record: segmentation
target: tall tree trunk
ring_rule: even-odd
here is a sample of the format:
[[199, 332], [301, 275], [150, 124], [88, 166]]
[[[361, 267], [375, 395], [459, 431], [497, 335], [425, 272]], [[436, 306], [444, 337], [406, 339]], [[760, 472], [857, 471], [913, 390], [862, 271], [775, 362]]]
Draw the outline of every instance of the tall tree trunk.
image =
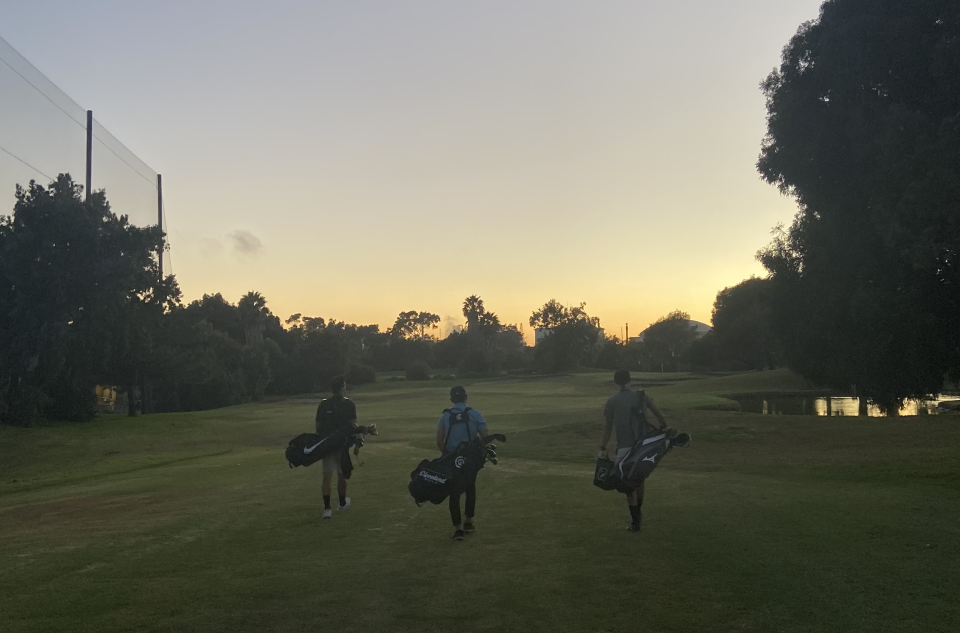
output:
[[136, 417], [136, 391], [137, 377], [135, 373], [129, 378], [126, 385], [128, 400], [128, 417]]
[[148, 411], [148, 405], [147, 382], [145, 376], [141, 373], [139, 377], [139, 382], [141, 398], [141, 414], [146, 414]]

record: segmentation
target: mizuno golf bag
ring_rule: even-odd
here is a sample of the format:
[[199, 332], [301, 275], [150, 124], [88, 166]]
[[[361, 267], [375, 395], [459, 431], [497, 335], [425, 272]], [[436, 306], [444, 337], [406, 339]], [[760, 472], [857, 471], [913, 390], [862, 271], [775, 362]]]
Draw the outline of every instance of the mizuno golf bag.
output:
[[464, 492], [468, 473], [479, 471], [487, 461], [496, 464], [497, 459], [494, 445], [489, 443], [495, 439], [506, 442], [505, 436], [496, 433], [482, 440], [478, 438], [470, 442], [463, 442], [453, 451], [433, 460], [423, 460], [411, 473], [411, 479], [408, 490], [418, 506], [428, 502], [439, 505], [450, 495]]
[[[349, 448], [363, 446], [363, 436], [367, 434], [376, 434], [375, 424], [368, 427], [360, 426], [353, 428], [349, 427], [338, 430], [326, 437], [313, 433], [304, 433], [292, 439], [287, 446], [285, 454], [290, 468], [301, 466], [308, 466], [320, 460], [327, 455], [346, 452]], [[350, 461], [348, 456], [346, 461]]]
[[629, 493], [637, 489], [659, 464], [662, 459], [674, 446], [681, 447], [689, 443], [689, 435], [685, 433], [678, 434], [672, 429], [651, 429], [638, 440], [623, 459], [615, 464], [607, 459], [598, 460], [594, 483], [605, 490], [616, 490], [622, 493]]

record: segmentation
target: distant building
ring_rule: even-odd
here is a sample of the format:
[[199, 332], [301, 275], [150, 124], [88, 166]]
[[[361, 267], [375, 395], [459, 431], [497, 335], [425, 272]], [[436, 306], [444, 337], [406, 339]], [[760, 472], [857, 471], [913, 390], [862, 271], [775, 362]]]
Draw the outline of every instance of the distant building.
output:
[[[714, 329], [710, 325], [694, 320], [686, 320], [689, 325], [694, 327], [696, 338], [700, 338]], [[629, 342], [634, 343], [638, 343], [643, 341], [649, 328], [648, 328], [635, 337], [630, 337]]]

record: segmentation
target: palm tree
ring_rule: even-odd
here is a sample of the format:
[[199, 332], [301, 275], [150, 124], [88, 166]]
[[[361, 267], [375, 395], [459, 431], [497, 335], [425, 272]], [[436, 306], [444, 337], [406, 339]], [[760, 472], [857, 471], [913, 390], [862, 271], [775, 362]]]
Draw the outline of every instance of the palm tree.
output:
[[256, 346], [263, 342], [263, 333], [265, 325], [266, 316], [268, 312], [266, 308], [267, 300], [258, 292], [251, 291], [242, 297], [238, 303], [238, 308], [242, 325], [245, 333], [246, 343], [248, 347]]

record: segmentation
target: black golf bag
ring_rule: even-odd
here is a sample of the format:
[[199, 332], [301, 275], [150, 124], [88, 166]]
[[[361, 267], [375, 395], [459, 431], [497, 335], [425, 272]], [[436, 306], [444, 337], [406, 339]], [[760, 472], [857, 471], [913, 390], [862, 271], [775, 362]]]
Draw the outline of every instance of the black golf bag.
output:
[[689, 443], [689, 437], [686, 433], [678, 434], [673, 429], [648, 429], [646, 433], [638, 440], [623, 459], [617, 463], [607, 458], [598, 459], [594, 480], [594, 484], [604, 490], [616, 490], [623, 493], [629, 493], [637, 489], [659, 464], [662, 459], [674, 446], [681, 447]]
[[477, 473], [487, 461], [496, 464], [497, 460], [494, 445], [489, 443], [495, 439], [505, 443], [505, 435], [495, 434], [483, 440], [477, 438], [470, 442], [463, 442], [453, 451], [433, 460], [424, 460], [411, 472], [408, 490], [418, 506], [428, 502], [439, 504], [452, 494], [464, 493], [468, 474]]
[[292, 439], [286, 448], [285, 455], [290, 468], [301, 466], [308, 466], [329, 455], [339, 453], [341, 457], [341, 470], [348, 479], [353, 468], [349, 455], [349, 449], [354, 446], [359, 447], [363, 446], [363, 437], [367, 434], [376, 434], [375, 424], [370, 427], [349, 427], [340, 429], [325, 437], [315, 433], [304, 433]]

